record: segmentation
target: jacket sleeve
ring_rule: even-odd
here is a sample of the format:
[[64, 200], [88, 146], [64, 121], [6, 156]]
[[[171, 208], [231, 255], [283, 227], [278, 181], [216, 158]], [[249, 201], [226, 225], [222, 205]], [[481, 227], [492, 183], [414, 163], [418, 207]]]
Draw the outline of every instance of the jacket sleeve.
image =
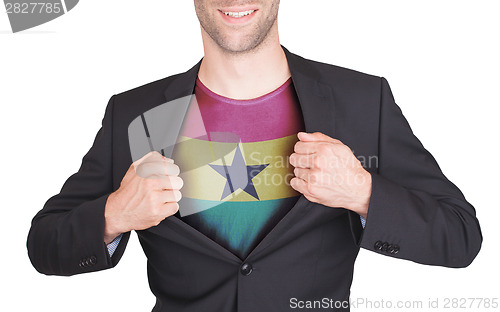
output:
[[[445, 177], [434, 158], [414, 135], [400, 109], [396, 104], [387, 81], [381, 77], [381, 90], [378, 169], [372, 173], [372, 192], [364, 230], [360, 231], [359, 220], [353, 225], [360, 247], [393, 257], [410, 260], [418, 263], [451, 267], [466, 267], [472, 262], [481, 248], [482, 238], [481, 230], [472, 205], [468, 203], [459, 189]], [[351, 225], [355, 218], [351, 215]]]
[[122, 255], [130, 233], [123, 235], [119, 245], [111, 259], [104, 241], [104, 209], [109, 194], [113, 192], [112, 163], [112, 126], [113, 104], [114, 96], [107, 105], [101, 127], [97, 133], [93, 145], [83, 158], [78, 172], [70, 176], [63, 185], [59, 194], [53, 196], [47, 200], [43, 208], [33, 218], [27, 241], [28, 255], [35, 269], [41, 273], [49, 275], [70, 275], [106, 269], [115, 266]]

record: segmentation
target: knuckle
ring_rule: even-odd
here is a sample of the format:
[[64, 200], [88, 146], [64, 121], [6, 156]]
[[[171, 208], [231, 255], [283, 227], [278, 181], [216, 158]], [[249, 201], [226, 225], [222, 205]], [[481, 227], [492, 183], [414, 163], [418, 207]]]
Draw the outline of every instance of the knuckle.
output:
[[318, 158], [318, 167], [321, 168], [327, 168], [330, 162], [331, 157], [329, 157], [329, 155], [324, 154], [319, 157]]
[[300, 141], [299, 141], [295, 143], [294, 148], [294, 152], [297, 153], [299, 152], [301, 143]]
[[339, 153], [339, 154], [343, 155], [352, 153], [352, 151], [348, 146], [341, 144], [339, 144], [337, 148], [337, 149]]
[[145, 188], [148, 191], [152, 189], [157, 185], [157, 181], [154, 179], [146, 177], [138, 177], [141, 179], [140, 182]]
[[307, 167], [308, 162], [308, 158], [306, 157], [299, 157], [298, 154], [295, 158], [294, 162], [296, 167]]
[[171, 158], [164, 157], [166, 158], [164, 158], [167, 162], [172, 163], [174, 163], [174, 160]]
[[149, 168], [150, 168], [151, 164], [152, 163], [148, 163], [148, 162], [146, 163], [142, 163], [137, 166], [137, 169], [140, 170], [145, 170]]
[[289, 181], [291, 187], [296, 190], [301, 192], [301, 188], [299, 182], [299, 178], [295, 177], [291, 179], [290, 182]]
[[173, 193], [174, 197], [174, 201], [176, 202], [180, 201], [180, 200], [182, 197], [182, 195], [180, 191], [178, 190], [174, 190]]
[[172, 202], [167, 204], [166, 203], [166, 207], [169, 215], [172, 215], [176, 213], [179, 209], [179, 204], [176, 202]]
[[158, 226], [164, 218], [160, 215], [156, 215], [152, 221], [153, 222], [153, 226]]
[[174, 197], [173, 191], [169, 190], [165, 190], [167, 191], [162, 191], [162, 203], [166, 203], [171, 202], [173, 201]]
[[297, 159], [296, 163], [298, 167], [309, 167], [307, 166], [312, 165], [311, 158], [308, 156], [304, 156], [306, 157], [297, 157]]
[[149, 206], [149, 212], [152, 217], [155, 218], [161, 213], [160, 209], [158, 204], [154, 204], [152, 202]]
[[162, 189], [172, 189], [173, 187], [173, 177], [169, 176], [167, 176], [163, 181], [164, 184], [162, 185]]
[[317, 183], [319, 179], [318, 174], [316, 171], [311, 171], [309, 174], [309, 182], [313, 184], [316, 184]]
[[154, 162], [162, 159], [163, 157], [159, 152], [155, 150], [156, 151], [152, 151], [149, 157], [147, 157], [147, 161], [150, 162]]
[[318, 155], [319, 156], [313, 157], [311, 163], [313, 168], [314, 167], [321, 167], [322, 163], [323, 163], [322, 160], [323, 157], [322, 157]]
[[136, 167], [136, 175], [142, 178], [146, 178], [147, 177], [147, 173], [151, 170], [150, 169], [148, 164], [141, 164]]
[[344, 145], [344, 144], [340, 139], [336, 138], [332, 140], [334, 140], [334, 143]]
[[327, 149], [325, 144], [319, 144], [318, 147], [318, 152], [323, 153], [324, 153], [328, 150]]
[[178, 176], [176, 175], [180, 174], [180, 167], [178, 165], [174, 164], [172, 165], [173, 167], [173, 169], [174, 175]]
[[180, 169], [178, 165], [171, 163], [166, 163], [166, 167], [167, 175], [170, 176], [176, 176], [180, 173]]
[[148, 205], [152, 208], [150, 209], [155, 210], [156, 208], [156, 206], [160, 200], [158, 194], [154, 193], [149, 193], [147, 197]]
[[307, 191], [311, 196], [316, 197], [317, 193], [317, 189], [312, 184], [308, 183], [306, 187], [307, 189]]
[[321, 144], [319, 147], [320, 154], [321, 153], [325, 155], [328, 155], [332, 153], [332, 144]]
[[172, 189], [178, 189], [182, 188], [183, 184], [183, 179], [177, 176], [173, 177], [171, 177], [171, 183]]

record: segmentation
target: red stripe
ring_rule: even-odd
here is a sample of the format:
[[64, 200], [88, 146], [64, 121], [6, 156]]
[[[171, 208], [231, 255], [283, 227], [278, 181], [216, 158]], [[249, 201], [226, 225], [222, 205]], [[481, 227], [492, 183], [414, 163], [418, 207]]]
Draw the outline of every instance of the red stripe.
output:
[[203, 136], [209, 140], [219, 142], [255, 142], [276, 139], [292, 135], [304, 130], [303, 120], [297, 96], [290, 78], [279, 88], [267, 94], [257, 98], [248, 100], [238, 100], [227, 98], [212, 92], [197, 79], [195, 93], [197, 102], [193, 102], [189, 109], [182, 135], [191, 138], [199, 138]]

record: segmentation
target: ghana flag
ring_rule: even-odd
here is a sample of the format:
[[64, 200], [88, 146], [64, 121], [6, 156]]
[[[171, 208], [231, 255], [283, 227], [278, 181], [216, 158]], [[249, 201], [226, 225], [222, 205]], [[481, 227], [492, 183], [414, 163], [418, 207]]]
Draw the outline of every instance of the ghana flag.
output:
[[212, 92], [197, 79], [194, 99], [189, 108], [183, 126], [172, 156], [179, 168], [185, 184], [181, 190], [183, 196], [179, 203], [179, 210], [183, 220], [243, 259], [248, 253], [294, 205], [300, 195], [288, 185], [293, 175], [293, 169], [288, 160], [297, 140], [297, 133], [303, 130], [303, 121], [298, 102], [291, 79], [272, 92], [258, 98], [249, 100], [236, 100], [223, 97]]

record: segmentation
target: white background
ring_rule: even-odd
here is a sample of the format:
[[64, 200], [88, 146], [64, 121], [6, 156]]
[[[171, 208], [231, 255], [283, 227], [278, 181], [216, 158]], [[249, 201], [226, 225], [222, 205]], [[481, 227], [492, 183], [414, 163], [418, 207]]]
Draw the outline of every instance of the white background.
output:
[[[156, 301], [149, 290], [146, 274], [146, 259], [134, 233], [120, 264], [115, 269], [70, 277], [50, 277], [38, 274], [29, 262], [25, 245], [31, 219], [49, 197], [59, 192], [64, 181], [79, 168], [83, 156], [89, 149], [99, 128], [108, 99], [112, 95], [173, 74], [186, 71], [202, 57], [201, 37], [192, 1], [126, 0], [83, 0], [65, 16], [23, 33], [12, 34], [4, 9], [0, 13], [0, 76], [2, 193], [0, 274], [3, 288], [0, 301], [0, 311], [150, 311]], [[397, 101], [417, 136], [436, 158], [447, 177], [460, 187], [467, 199], [476, 207], [484, 238], [482, 250], [472, 265], [465, 269], [453, 269], [420, 265], [361, 250], [355, 268], [351, 297], [375, 301], [422, 300], [426, 306], [428, 298], [438, 298], [443, 305], [445, 298], [500, 298], [498, 259], [499, 211], [499, 86], [500, 63], [498, 1], [403, 1], [399, 0], [369, 1], [283, 0], [279, 19], [281, 43], [291, 51], [305, 57], [388, 78]], [[431, 311], [482, 311], [481, 309], [435, 309]], [[390, 311], [361, 306], [352, 311]]]

